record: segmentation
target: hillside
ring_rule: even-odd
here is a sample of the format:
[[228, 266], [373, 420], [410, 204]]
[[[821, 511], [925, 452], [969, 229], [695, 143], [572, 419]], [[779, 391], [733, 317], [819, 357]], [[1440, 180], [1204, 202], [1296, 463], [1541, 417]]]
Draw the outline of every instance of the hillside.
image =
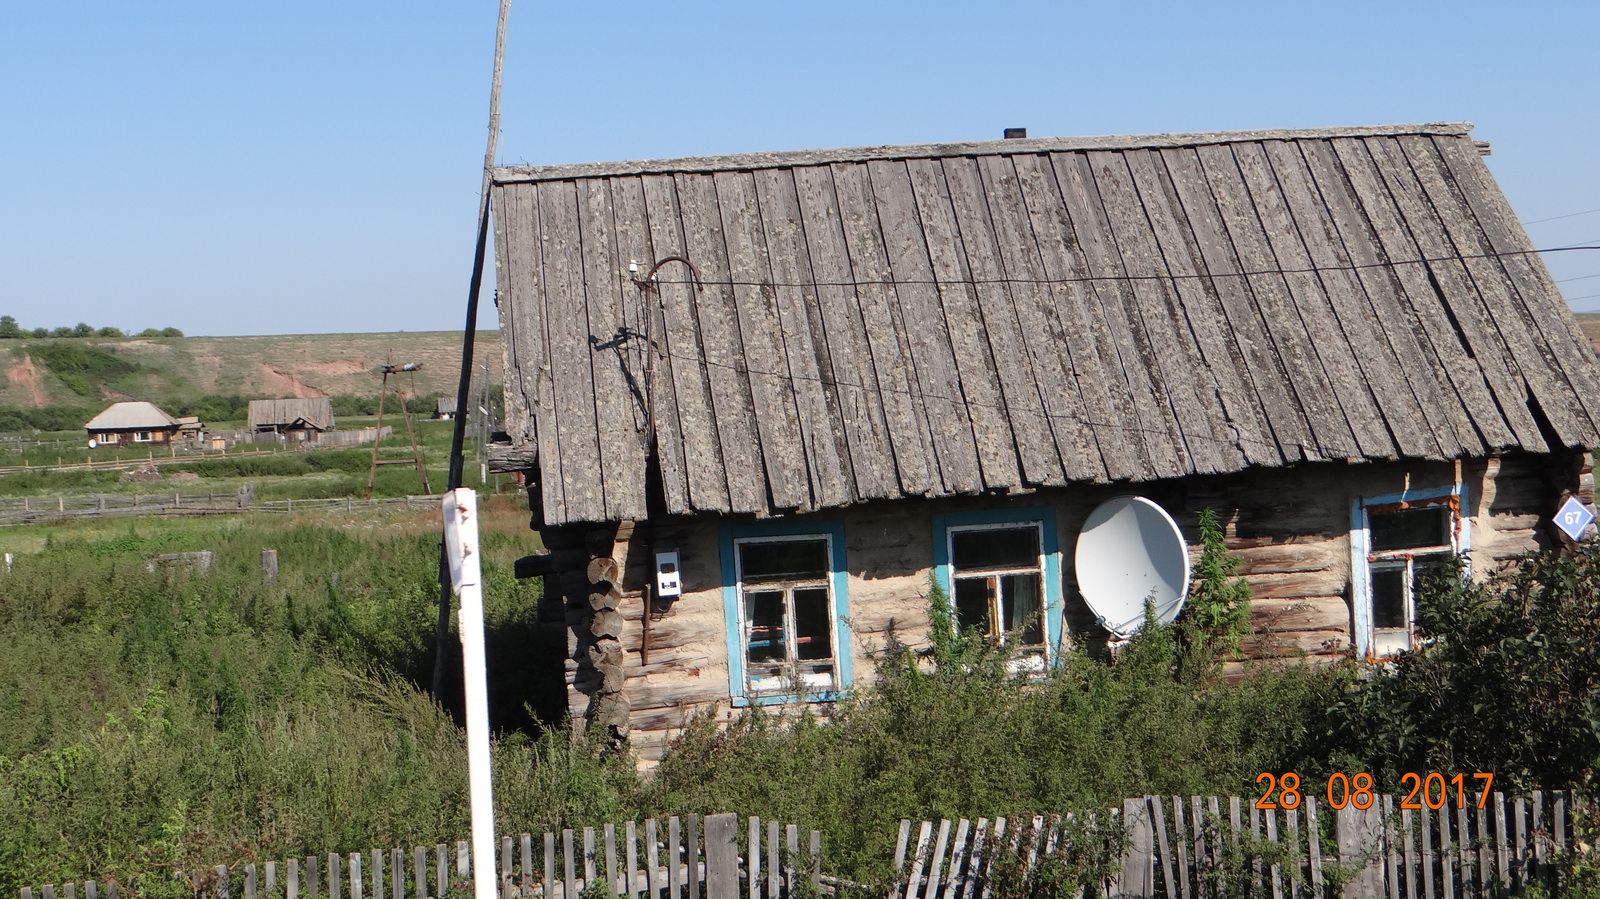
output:
[[[406, 387], [421, 395], [454, 392], [460, 368], [460, 332], [394, 332], [386, 333], [115, 339], [84, 338], [0, 339], [0, 406], [35, 408], [50, 405], [86, 406], [122, 399], [140, 399], [167, 404], [211, 393], [267, 396], [376, 395], [380, 382], [379, 367], [391, 359], [397, 363], [422, 362], [421, 370], [407, 377]], [[475, 355], [479, 365], [487, 365], [492, 383], [500, 382], [501, 362], [498, 331], [479, 332]]]
[[1575, 315], [1584, 336], [1596, 350], [1600, 353], [1600, 313], [1582, 313]]

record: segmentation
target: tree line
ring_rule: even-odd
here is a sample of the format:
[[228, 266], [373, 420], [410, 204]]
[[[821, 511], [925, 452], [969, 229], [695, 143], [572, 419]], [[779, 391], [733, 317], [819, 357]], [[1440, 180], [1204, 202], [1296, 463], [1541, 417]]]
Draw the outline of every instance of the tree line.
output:
[[142, 338], [183, 337], [183, 332], [176, 327], [159, 328], [147, 328], [136, 333], [126, 332], [119, 328], [111, 326], [96, 327], [81, 322], [71, 327], [63, 326], [52, 328], [39, 327], [28, 329], [21, 326], [14, 316], [0, 314], [0, 339], [41, 338], [115, 338], [138, 337]]

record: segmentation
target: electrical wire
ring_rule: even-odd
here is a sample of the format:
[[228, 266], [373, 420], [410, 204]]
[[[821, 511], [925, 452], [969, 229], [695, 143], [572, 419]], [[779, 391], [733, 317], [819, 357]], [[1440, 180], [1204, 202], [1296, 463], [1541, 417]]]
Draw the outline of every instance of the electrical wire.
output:
[[1537, 220], [1522, 222], [1523, 226], [1543, 223], [1565, 219], [1598, 213], [1600, 213], [1600, 208], [1554, 216]]
[[778, 287], [801, 288], [823, 287], [852, 288], [863, 286], [931, 285], [936, 286], [985, 285], [1053, 285], [1079, 283], [1207, 280], [1331, 272], [1354, 272], [1403, 266], [1517, 257], [1556, 252], [1600, 250], [1600, 242], [1589, 245], [1457, 255], [1341, 265], [1294, 268], [1277, 268], [1239, 272], [1213, 272], [1148, 274], [1090, 275], [1054, 278], [981, 278], [971, 277], [947, 280], [910, 278], [856, 279], [848, 281], [802, 281], [798, 282], [723, 280], [702, 278], [698, 280], [655, 278], [654, 284], [738, 287]]

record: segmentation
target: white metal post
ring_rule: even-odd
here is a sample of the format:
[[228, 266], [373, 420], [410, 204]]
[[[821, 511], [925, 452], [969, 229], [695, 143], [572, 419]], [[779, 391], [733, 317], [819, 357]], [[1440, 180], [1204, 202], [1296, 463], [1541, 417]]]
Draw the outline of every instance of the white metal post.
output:
[[472, 873], [476, 899], [496, 899], [495, 854], [495, 826], [492, 788], [484, 636], [484, 613], [481, 580], [476, 492], [467, 488], [458, 488], [444, 494], [443, 503], [446, 548], [454, 591], [458, 597], [458, 630], [462, 646], [472, 834]]

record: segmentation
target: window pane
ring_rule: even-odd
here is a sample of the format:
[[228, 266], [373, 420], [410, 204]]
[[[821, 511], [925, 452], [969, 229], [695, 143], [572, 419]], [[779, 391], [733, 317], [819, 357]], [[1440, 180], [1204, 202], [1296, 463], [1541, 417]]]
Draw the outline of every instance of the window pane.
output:
[[831, 632], [828, 609], [829, 595], [827, 589], [796, 589], [794, 593], [794, 625], [797, 656], [801, 660], [829, 659], [832, 655]]
[[829, 571], [826, 540], [808, 538], [796, 540], [752, 542], [740, 544], [741, 576], [745, 582], [781, 580], [815, 580], [827, 578]]
[[1370, 548], [1373, 552], [1432, 546], [1449, 545], [1451, 511], [1446, 505], [1425, 508], [1380, 512], [1369, 512]]
[[1040, 599], [1040, 577], [1036, 572], [1027, 574], [1007, 575], [999, 577], [1005, 630], [1009, 632], [1020, 629], [1022, 644], [1038, 645], [1043, 643], [1042, 613]]
[[780, 591], [746, 592], [746, 618], [749, 631], [747, 635], [747, 656], [751, 663], [786, 660], [787, 656], [784, 629], [784, 593]]
[[1382, 565], [1374, 564], [1371, 569], [1372, 625], [1376, 628], [1405, 628], [1408, 624], [1405, 597], [1406, 568], [1404, 563]]
[[989, 570], [1007, 568], [1034, 568], [1038, 566], [1040, 553], [1039, 528], [1032, 526], [970, 530], [959, 530], [952, 533], [952, 564], [959, 571]]
[[990, 615], [993, 579], [987, 577], [955, 578], [955, 600], [958, 630], [965, 631], [970, 628], [975, 628], [985, 634], [993, 634]]

